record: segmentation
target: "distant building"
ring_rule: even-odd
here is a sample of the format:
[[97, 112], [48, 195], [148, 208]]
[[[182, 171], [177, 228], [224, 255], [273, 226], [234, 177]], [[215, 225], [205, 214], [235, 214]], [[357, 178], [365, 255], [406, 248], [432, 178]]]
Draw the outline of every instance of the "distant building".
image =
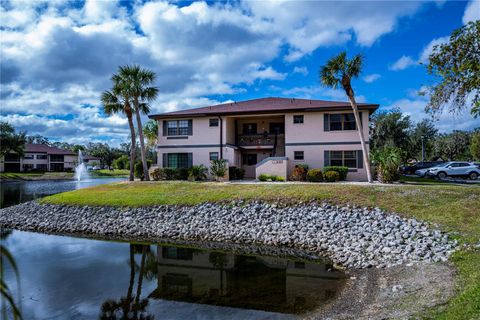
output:
[[4, 158], [0, 160], [0, 172], [24, 172], [33, 170], [42, 171], [70, 171], [74, 169], [78, 161], [78, 158], [77, 154], [71, 151], [45, 145], [41, 144], [25, 144], [25, 153], [23, 157], [21, 157], [17, 154], [13, 153], [7, 154]]

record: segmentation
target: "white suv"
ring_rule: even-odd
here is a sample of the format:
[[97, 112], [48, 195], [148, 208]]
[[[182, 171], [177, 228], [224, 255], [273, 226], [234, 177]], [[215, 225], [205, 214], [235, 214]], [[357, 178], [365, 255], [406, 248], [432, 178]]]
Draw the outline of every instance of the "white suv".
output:
[[428, 169], [426, 173], [427, 176], [433, 176], [442, 179], [446, 178], [448, 176], [467, 177], [472, 180], [476, 180], [480, 175], [480, 168], [479, 164], [466, 162], [448, 162]]

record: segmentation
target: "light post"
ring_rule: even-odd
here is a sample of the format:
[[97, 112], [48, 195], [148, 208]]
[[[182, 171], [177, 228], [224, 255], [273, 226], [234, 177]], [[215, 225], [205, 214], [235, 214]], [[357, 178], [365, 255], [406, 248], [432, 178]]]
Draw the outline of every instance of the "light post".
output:
[[424, 135], [421, 135], [421, 145], [422, 149], [421, 153], [422, 151], [421, 155], [422, 159], [422, 164], [424, 161]]

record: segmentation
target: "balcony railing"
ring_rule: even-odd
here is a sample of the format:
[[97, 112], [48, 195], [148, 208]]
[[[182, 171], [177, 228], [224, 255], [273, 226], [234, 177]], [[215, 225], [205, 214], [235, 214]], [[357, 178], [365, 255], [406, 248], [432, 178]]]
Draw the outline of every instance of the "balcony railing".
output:
[[[247, 135], [238, 135], [238, 146], [273, 146], [275, 142], [275, 134], [251, 134]], [[285, 139], [284, 134], [278, 134], [277, 139], [277, 144], [279, 145], [283, 145]]]

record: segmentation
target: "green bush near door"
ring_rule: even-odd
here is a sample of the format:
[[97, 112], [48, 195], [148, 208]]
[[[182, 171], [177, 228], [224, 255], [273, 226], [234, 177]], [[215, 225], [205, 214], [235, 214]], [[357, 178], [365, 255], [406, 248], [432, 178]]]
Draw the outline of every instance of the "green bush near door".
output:
[[338, 173], [339, 175], [339, 180], [343, 181], [346, 180], [348, 172], [348, 167], [342, 166], [325, 166], [323, 169], [324, 174], [328, 173], [326, 172], [334, 171]]

